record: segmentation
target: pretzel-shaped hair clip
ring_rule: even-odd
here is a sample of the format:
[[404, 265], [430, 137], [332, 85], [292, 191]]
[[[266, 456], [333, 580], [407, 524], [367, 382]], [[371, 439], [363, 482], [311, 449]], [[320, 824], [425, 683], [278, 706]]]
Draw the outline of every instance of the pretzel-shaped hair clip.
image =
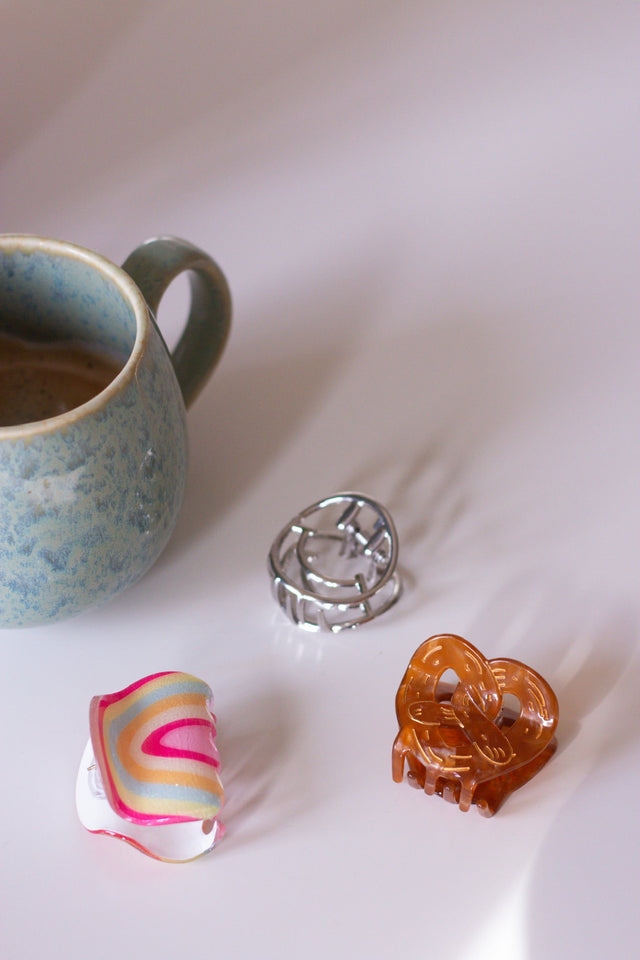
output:
[[[512, 792], [526, 783], [545, 765], [557, 748], [554, 734], [558, 720], [558, 701], [552, 689], [539, 674], [519, 661], [504, 658], [488, 660], [469, 642], [455, 635], [438, 635], [426, 640], [413, 655], [397, 692], [396, 711], [400, 729], [393, 746], [392, 763], [393, 780], [402, 782], [406, 766], [408, 782], [431, 795], [436, 794], [467, 811], [473, 803], [484, 816], [491, 817]], [[443, 683], [443, 674], [452, 670], [459, 681], [454, 685]], [[518, 703], [519, 710], [509, 710], [504, 698]]]

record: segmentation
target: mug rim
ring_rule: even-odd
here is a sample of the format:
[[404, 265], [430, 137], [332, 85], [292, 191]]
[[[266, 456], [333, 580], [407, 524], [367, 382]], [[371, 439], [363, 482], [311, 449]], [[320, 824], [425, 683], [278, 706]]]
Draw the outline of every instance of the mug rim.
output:
[[72, 242], [29, 234], [0, 234], [0, 249], [19, 249], [26, 252], [48, 251], [55, 255], [83, 261], [98, 270], [116, 285], [133, 310], [136, 324], [136, 334], [133, 346], [123, 367], [108, 385], [84, 403], [56, 416], [9, 426], [0, 426], [0, 439], [19, 439], [54, 432], [63, 427], [67, 427], [100, 410], [132, 380], [148, 340], [150, 329], [149, 308], [133, 279], [122, 269], [100, 254]]

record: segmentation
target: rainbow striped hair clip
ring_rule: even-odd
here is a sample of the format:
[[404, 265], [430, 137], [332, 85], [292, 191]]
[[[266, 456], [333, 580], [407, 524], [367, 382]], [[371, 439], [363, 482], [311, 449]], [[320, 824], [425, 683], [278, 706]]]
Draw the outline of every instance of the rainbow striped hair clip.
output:
[[185, 862], [211, 850], [224, 833], [224, 827], [217, 818], [224, 799], [224, 792], [219, 777], [220, 761], [215, 742], [215, 718], [211, 712], [212, 691], [205, 682], [189, 674], [178, 672], [164, 672], [145, 677], [116, 693], [93, 697], [90, 706], [90, 736], [81, 761], [76, 787], [76, 804], [80, 820], [89, 832], [105, 834], [124, 840], [148, 855], [167, 862]]

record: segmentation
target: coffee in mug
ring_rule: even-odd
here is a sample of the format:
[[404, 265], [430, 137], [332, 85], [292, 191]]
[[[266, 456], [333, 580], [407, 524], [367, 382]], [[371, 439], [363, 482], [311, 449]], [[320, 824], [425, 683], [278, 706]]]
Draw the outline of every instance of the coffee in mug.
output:
[[126, 362], [126, 357], [117, 358], [103, 353], [80, 341], [38, 343], [0, 332], [0, 427], [43, 420], [63, 414], [85, 403], [104, 389], [118, 374]]

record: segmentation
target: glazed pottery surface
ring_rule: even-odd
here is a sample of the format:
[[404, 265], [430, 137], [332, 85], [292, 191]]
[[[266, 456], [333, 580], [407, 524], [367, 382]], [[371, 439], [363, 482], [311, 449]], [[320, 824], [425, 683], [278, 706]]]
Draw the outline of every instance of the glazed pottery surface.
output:
[[[36, 341], [81, 340], [103, 351], [124, 357], [124, 365], [112, 383], [86, 403], [51, 419], [0, 428], [0, 626], [9, 627], [44, 623], [71, 616], [110, 598], [136, 581], [157, 558], [170, 537], [183, 499], [187, 460], [185, 407], [206, 380], [223, 349], [229, 328], [230, 304], [226, 281], [213, 261], [194, 246], [172, 238], [154, 239], [136, 250], [122, 270], [96, 254], [70, 244], [38, 238], [15, 236], [0, 238], [0, 326], [3, 331]], [[174, 362], [151, 315], [169, 282], [185, 269], [193, 272], [192, 310]]]

